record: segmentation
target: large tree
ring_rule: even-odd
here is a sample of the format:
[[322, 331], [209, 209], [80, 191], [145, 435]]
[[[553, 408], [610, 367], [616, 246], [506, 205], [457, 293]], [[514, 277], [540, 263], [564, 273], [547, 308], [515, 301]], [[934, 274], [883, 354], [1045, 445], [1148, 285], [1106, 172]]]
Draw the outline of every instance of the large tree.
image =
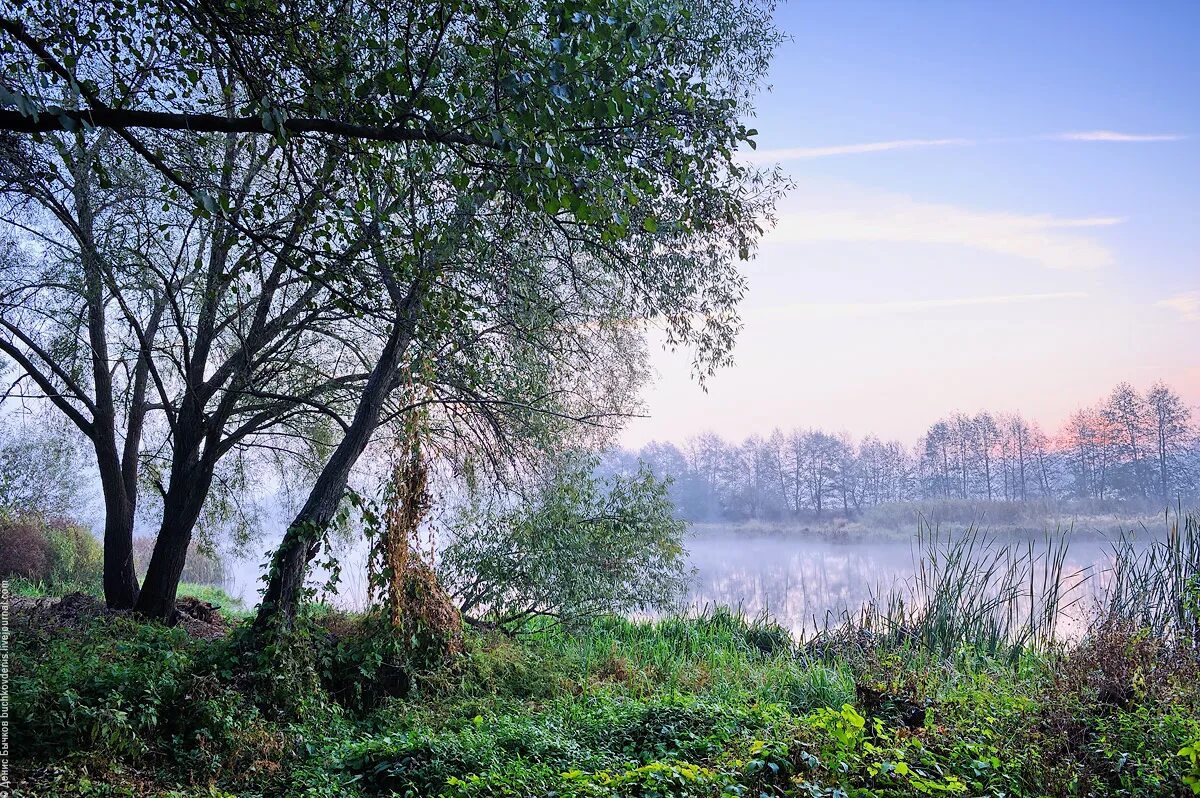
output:
[[[437, 353], [478, 337], [497, 298], [520, 296], [538, 336], [525, 323], [501, 325], [510, 336], [553, 349], [566, 340], [587, 340], [571, 331], [581, 297], [612, 319], [660, 319], [672, 345], [690, 345], [702, 374], [726, 361], [737, 326], [735, 306], [744, 284], [734, 264], [751, 253], [779, 181], [736, 162], [735, 151], [754, 135], [740, 121], [777, 38], [768, 7], [753, 2], [673, 3], [411, 2], [190, 3], [185, 0], [105, 0], [86, 6], [45, 2], [0, 17], [6, 67], [0, 128], [35, 137], [56, 131], [118, 141], [239, 245], [260, 250], [259, 263], [279, 262], [289, 277], [309, 281], [362, 323], [367, 367], [342, 419], [342, 433], [276, 558], [262, 618], [292, 611], [305, 566], [342, 498], [351, 470], [382, 424], [405, 408], [394, 400], [402, 385], [452, 386], [442, 402], [495, 409], [486, 371], [469, 362], [452, 377]], [[320, 224], [305, 232], [314, 250], [295, 248], [279, 231], [263, 231], [222, 188], [221, 143], [243, 137], [259, 138], [277, 148], [280, 178], [298, 208], [320, 188]], [[142, 608], [162, 616], [171, 610], [179, 546], [173, 545], [148, 577]], [[209, 466], [206, 444], [181, 446], [172, 467]], [[528, 399], [559, 391], [533, 368]], [[537, 413], [559, 413], [553, 401], [513, 401], [501, 401]], [[332, 171], [320, 168], [334, 152], [349, 155]], [[586, 344], [574, 360], [587, 363]]]
[[[212, 176], [191, 166], [189, 173], [224, 209], [214, 215], [162, 186], [160, 176], [106, 131], [78, 131], [10, 144], [13, 149], [1, 165], [9, 241], [0, 272], [0, 348], [17, 361], [31, 390], [54, 403], [93, 444], [105, 505], [106, 597], [113, 607], [137, 606], [149, 614], [169, 614], [160, 596], [173, 593], [194, 528], [212, 494], [222, 460], [256, 450], [272, 452], [308, 447], [349, 386], [364, 379], [368, 360], [329, 291], [296, 267], [349, 258], [363, 247], [363, 235], [329, 243], [319, 204], [331, 189], [314, 186], [297, 195], [281, 182], [287, 172], [276, 148], [231, 135], [196, 143], [188, 158], [215, 158], [222, 167]], [[133, 575], [132, 528], [142, 482], [154, 485], [161, 512], [160, 531], [141, 596]], [[325, 160], [324, 175], [332, 173], [332, 159]]]

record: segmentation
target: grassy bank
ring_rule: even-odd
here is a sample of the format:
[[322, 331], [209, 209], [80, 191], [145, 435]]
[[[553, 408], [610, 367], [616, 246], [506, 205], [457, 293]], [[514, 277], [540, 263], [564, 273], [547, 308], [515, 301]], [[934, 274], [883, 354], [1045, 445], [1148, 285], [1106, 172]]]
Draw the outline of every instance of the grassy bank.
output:
[[659, 796], [789, 796], [837, 798], [944, 795], [1029, 797], [1183, 796], [1200, 793], [1200, 520], [1178, 519], [1153, 546], [1120, 546], [1094, 621], [1081, 638], [1065, 644], [1055, 632], [1064, 551], [1000, 543], [980, 532], [924, 537], [924, 561], [908, 593], [895, 593], [810, 640], [796, 641], [766, 617], [752, 621], [724, 609], [642, 623], [604, 616], [571, 626], [527, 627], [512, 636], [454, 627], [394, 630], [381, 615], [350, 615], [311, 606], [296, 635], [260, 654], [251, 654], [240, 617], [184, 602], [177, 628], [146, 624], [81, 593], [51, 601], [16, 600], [12, 608], [11, 714], [13, 796], [164, 796], [206, 798], [289, 796], [393, 796], [605, 798]]
[[[102, 586], [94, 580], [86, 583], [68, 583], [64, 585], [56, 585], [51, 588], [41, 582], [24, 578], [9, 579], [10, 595], [25, 598], [57, 598], [72, 592], [80, 592], [102, 599]], [[179, 598], [193, 598], [215, 605], [231, 617], [239, 617], [245, 614], [247, 609], [241, 600], [232, 596], [217, 585], [187, 582], [180, 582], [177, 592]]]
[[796, 646], [781, 629], [721, 612], [644, 624], [605, 617], [569, 634], [560, 629], [518, 639], [472, 634], [453, 661], [387, 680], [379, 639], [363, 618], [327, 616], [309, 640], [318, 681], [291, 686], [301, 700], [284, 711], [238, 674], [236, 635], [212, 642], [108, 613], [79, 616], [57, 629], [17, 627], [12, 667], [15, 796], [436, 796], [635, 796], [712, 795], [883, 796], [918, 795], [1184, 795], [1200, 772], [1189, 746], [1200, 741], [1200, 679], [1194, 653], [1119, 624], [1104, 627], [1071, 652], [1025, 653], [1015, 663], [980, 655], [966, 646], [947, 656], [879, 643], [864, 633], [844, 634], [819, 646]]

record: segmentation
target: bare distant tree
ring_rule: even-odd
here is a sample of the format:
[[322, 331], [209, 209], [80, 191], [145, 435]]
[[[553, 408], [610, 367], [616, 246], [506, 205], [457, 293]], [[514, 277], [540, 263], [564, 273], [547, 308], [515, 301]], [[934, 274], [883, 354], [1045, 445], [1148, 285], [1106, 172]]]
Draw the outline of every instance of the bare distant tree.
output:
[[1148, 441], [1150, 430], [1149, 408], [1142, 396], [1127, 382], [1121, 382], [1113, 390], [1100, 411], [1101, 419], [1111, 427], [1116, 457], [1125, 472], [1124, 479], [1126, 490], [1143, 497], [1148, 495], [1145, 464], [1145, 458], [1149, 448]]
[[1152, 386], [1147, 395], [1146, 402], [1149, 408], [1151, 425], [1158, 471], [1159, 495], [1164, 502], [1169, 502], [1186, 475], [1179, 472], [1185, 467], [1180, 458], [1194, 434], [1190, 410], [1178, 395], [1163, 382], [1159, 381]]

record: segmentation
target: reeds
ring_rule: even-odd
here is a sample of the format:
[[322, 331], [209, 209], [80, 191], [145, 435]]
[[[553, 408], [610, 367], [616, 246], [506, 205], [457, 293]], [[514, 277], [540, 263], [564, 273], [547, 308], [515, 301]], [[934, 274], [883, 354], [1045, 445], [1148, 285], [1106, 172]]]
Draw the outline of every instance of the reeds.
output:
[[[813, 638], [789, 645], [789, 632], [775, 623], [765, 611], [748, 618], [741, 609], [708, 606], [646, 624], [613, 619], [621, 628], [620, 646], [631, 660], [670, 684], [689, 682], [701, 672], [733, 685], [732, 676], [759, 659], [796, 660], [815, 666], [817, 661], [840, 662], [877, 649], [899, 650], [939, 658], [968, 655], [1020, 663], [1025, 654], [1070, 650], [1073, 641], [1096, 635], [1113, 623], [1195, 649], [1200, 643], [1200, 515], [1180, 512], [1166, 518], [1166, 533], [1155, 536], [1143, 526], [1137, 535], [1125, 532], [1112, 546], [1109, 566], [1073, 567], [1069, 558], [1071, 530], [1059, 530], [1038, 540], [1015, 540], [975, 526], [953, 533], [921, 520], [913, 550], [914, 576], [886, 590], [879, 590], [858, 612], [829, 613]], [[584, 661], [606, 660], [612, 653], [608, 650], [581, 652]]]
[[[844, 617], [844, 626], [869, 633], [874, 644], [911, 648], [947, 656], [964, 650], [1016, 659], [1026, 650], [1050, 651], [1070, 638], [1063, 621], [1072, 621], [1074, 633], [1085, 636], [1105, 624], [1122, 623], [1164, 640], [1193, 647], [1200, 645], [1200, 514], [1177, 512], [1166, 516], [1166, 536], [1156, 539], [1143, 525], [1142, 536], [1124, 531], [1112, 546], [1111, 565], [1097, 573], [1091, 565], [1074, 571], [1068, 568], [1069, 535], [1060, 530], [1041, 541], [1004, 541], [975, 526], [959, 534], [942, 533], [936, 525], [920, 522], [915, 550], [915, 576], [868, 602], [856, 618]], [[1095, 584], [1096, 609], [1089, 615], [1082, 610], [1088, 584]]]
[[1104, 574], [1103, 587], [1099, 594], [1099, 621], [1127, 621], [1159, 638], [1195, 646], [1200, 640], [1200, 514], [1176, 512], [1165, 516], [1167, 536], [1155, 540], [1143, 526], [1142, 532], [1149, 540], [1145, 542], [1134, 532], [1123, 533], [1113, 545], [1112, 565]]
[[1004, 542], [975, 525], [958, 534], [945, 533], [921, 520], [914, 552], [915, 576], [865, 605], [856, 623], [890, 645], [915, 648], [947, 656], [966, 648], [992, 656], [1003, 654], [1016, 658], [1027, 648], [1050, 648], [1057, 640], [1060, 619], [1084, 597], [1080, 588], [1090, 575], [1086, 570], [1066, 573], [1068, 538], [1061, 532], [1046, 536], [1041, 544], [1034, 541]]

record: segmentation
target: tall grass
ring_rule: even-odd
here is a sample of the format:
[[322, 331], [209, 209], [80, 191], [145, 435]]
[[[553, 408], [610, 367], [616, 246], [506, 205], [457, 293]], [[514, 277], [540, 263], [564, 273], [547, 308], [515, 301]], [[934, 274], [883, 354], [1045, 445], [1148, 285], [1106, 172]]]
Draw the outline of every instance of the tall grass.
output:
[[[1069, 536], [1058, 531], [1042, 541], [1006, 541], [974, 526], [955, 534], [941, 532], [937, 526], [920, 522], [915, 551], [915, 576], [870, 601], [856, 617], [843, 617], [844, 626], [869, 633], [873, 643], [910, 648], [946, 656], [965, 649], [992, 656], [1005, 655], [1016, 660], [1025, 650], [1049, 651], [1064, 642], [1063, 620], [1072, 619], [1084, 634], [1105, 624], [1122, 623], [1161, 638], [1193, 646], [1200, 644], [1200, 515], [1178, 513], [1167, 517], [1166, 537], [1148, 541], [1124, 531], [1113, 545], [1110, 568], [1096, 574], [1090, 567], [1068, 572]], [[1088, 618], [1082, 608], [1086, 586], [1096, 580], [1097, 611]]]
[[1113, 563], [1107, 574], [1107, 582], [1100, 593], [1100, 611], [1102, 621], [1125, 620], [1157, 637], [1194, 645], [1200, 641], [1200, 515], [1177, 513], [1166, 517], [1167, 533], [1164, 539], [1151, 539], [1148, 546], [1141, 546], [1135, 533], [1124, 533], [1113, 545]]
[[966, 647], [990, 655], [1006, 654], [1017, 658], [1025, 648], [1050, 648], [1058, 638], [1059, 620], [1084, 597], [1079, 588], [1091, 576], [1085, 571], [1065, 573], [1068, 539], [1061, 533], [1047, 536], [1041, 546], [1034, 541], [1004, 542], [974, 525], [961, 534], [948, 533], [921, 521], [914, 551], [915, 576], [883, 595], [872, 599], [862, 610], [856, 624], [892, 645], [915, 648], [948, 656]]

